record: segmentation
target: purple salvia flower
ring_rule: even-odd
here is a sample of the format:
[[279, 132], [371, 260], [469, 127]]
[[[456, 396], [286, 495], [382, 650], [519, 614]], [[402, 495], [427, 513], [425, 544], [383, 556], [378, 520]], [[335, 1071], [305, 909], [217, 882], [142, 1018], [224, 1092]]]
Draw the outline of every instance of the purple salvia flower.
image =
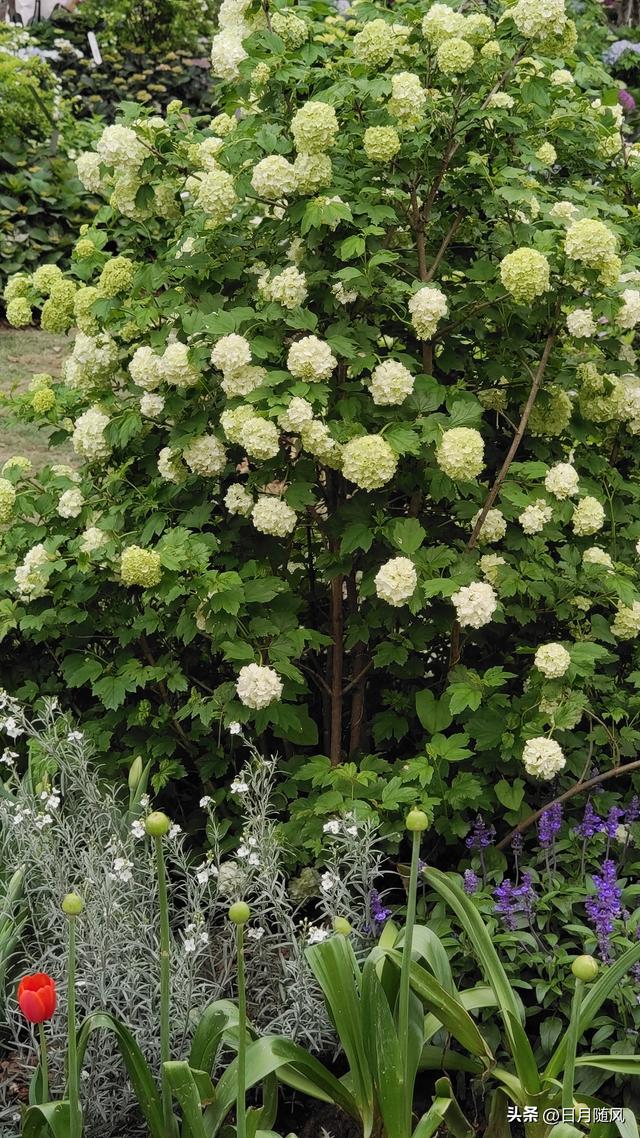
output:
[[628, 824], [635, 823], [640, 817], [640, 800], [638, 796], [634, 795], [624, 813], [625, 822]]
[[617, 830], [621, 819], [624, 815], [624, 810], [616, 805], [610, 808], [607, 816], [602, 825], [602, 831], [612, 840], [616, 838]]
[[561, 803], [557, 802], [551, 804], [548, 808], [543, 811], [538, 823], [538, 832], [540, 845], [542, 849], [548, 849], [553, 845], [562, 825], [563, 811]]
[[463, 878], [463, 884], [464, 892], [468, 895], [472, 895], [477, 892], [480, 884], [479, 878], [471, 868], [464, 871]]
[[465, 840], [465, 844], [468, 849], [483, 850], [492, 844], [495, 834], [495, 829], [493, 826], [487, 827], [481, 814], [477, 816], [475, 822], [471, 831]]
[[620, 89], [618, 93], [618, 101], [626, 113], [632, 113], [636, 108], [636, 102], [633, 96], [625, 89]]
[[522, 853], [524, 843], [523, 836], [521, 832], [517, 832], [514, 836], [511, 845], [512, 851], [516, 858]]
[[587, 898], [585, 905], [587, 915], [596, 933], [600, 954], [605, 963], [609, 963], [612, 957], [610, 941], [614, 926], [614, 921], [621, 916], [621, 890], [618, 884], [616, 874], [616, 866], [612, 859], [608, 859], [603, 862], [600, 874], [592, 874], [596, 892], [594, 896]]
[[384, 924], [391, 916], [391, 911], [383, 905], [378, 890], [372, 889], [369, 896], [371, 914], [375, 924]]
[[594, 810], [590, 802], [588, 802], [585, 808], [582, 822], [575, 828], [575, 832], [581, 837], [585, 839], [592, 837], [596, 834], [603, 831], [603, 820]]
[[508, 879], [504, 879], [502, 883], [494, 890], [495, 910], [502, 918], [506, 926], [511, 932], [517, 928], [517, 918], [519, 914], [525, 914], [528, 920], [531, 920], [534, 905], [537, 898], [530, 873], [524, 872], [520, 886], [516, 886]]

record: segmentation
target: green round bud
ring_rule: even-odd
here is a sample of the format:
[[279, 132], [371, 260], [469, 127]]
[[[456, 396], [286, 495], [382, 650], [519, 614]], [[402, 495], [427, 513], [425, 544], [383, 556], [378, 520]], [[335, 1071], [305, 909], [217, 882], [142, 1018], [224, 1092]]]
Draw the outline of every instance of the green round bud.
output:
[[408, 814], [405, 821], [406, 828], [411, 832], [421, 832], [427, 829], [429, 823], [428, 818], [425, 812], [414, 807]]
[[128, 776], [128, 784], [129, 788], [133, 793], [136, 790], [143, 772], [143, 763], [142, 758], [139, 754], [133, 761], [130, 768]]
[[237, 925], [244, 925], [250, 919], [251, 913], [249, 906], [244, 901], [238, 901], [231, 905], [228, 911], [228, 916], [231, 922]]
[[343, 917], [338, 916], [333, 919], [333, 928], [335, 933], [345, 936], [349, 936], [352, 931], [352, 927], [347, 919]]
[[63, 912], [69, 916], [77, 916], [84, 910], [84, 902], [78, 894], [73, 892], [67, 894], [63, 899], [61, 905]]
[[572, 973], [578, 979], [584, 982], [589, 983], [595, 979], [599, 970], [599, 965], [597, 961], [593, 956], [584, 954], [575, 958], [571, 966]]
[[165, 813], [158, 811], [154, 811], [146, 818], [145, 826], [147, 834], [153, 837], [161, 837], [167, 834], [170, 828], [171, 824], [170, 820]]

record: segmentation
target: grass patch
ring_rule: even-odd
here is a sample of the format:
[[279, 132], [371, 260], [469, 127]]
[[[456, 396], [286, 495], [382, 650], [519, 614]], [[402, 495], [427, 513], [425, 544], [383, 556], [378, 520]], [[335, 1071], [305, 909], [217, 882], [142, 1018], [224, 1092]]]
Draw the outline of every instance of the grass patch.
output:
[[15, 329], [0, 325], [0, 465], [10, 457], [17, 454], [30, 458], [36, 471], [51, 460], [52, 453], [61, 462], [69, 461], [70, 454], [67, 448], [58, 448], [53, 452], [47, 447], [51, 428], [39, 427], [32, 423], [20, 423], [9, 411], [5, 397], [26, 390], [33, 374], [43, 372], [58, 376], [64, 360], [70, 351], [71, 341], [68, 336], [48, 333], [35, 328]]

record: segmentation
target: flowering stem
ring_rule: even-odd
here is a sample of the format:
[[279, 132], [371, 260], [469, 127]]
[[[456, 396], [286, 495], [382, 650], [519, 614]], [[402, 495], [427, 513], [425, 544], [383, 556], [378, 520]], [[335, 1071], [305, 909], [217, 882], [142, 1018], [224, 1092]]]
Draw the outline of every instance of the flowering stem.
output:
[[81, 1138], [82, 1130], [82, 1118], [79, 1097], [78, 1072], [76, 1037], [76, 1017], [75, 994], [76, 970], [76, 915], [69, 915], [68, 965], [68, 1001], [67, 1020], [68, 1030], [67, 1053], [67, 1068], [68, 1094], [70, 1113], [69, 1138]]
[[168, 1138], [175, 1133], [175, 1119], [172, 1108], [171, 1090], [164, 1069], [164, 1064], [170, 1060], [170, 932], [166, 874], [162, 840], [161, 834], [154, 837], [160, 923], [160, 1050], [162, 1070], [161, 1078], [163, 1114], [165, 1129]]
[[41, 1100], [44, 1104], [49, 1101], [48, 1071], [48, 1056], [46, 1039], [44, 1027], [44, 1023], [42, 1022], [38, 1025], [39, 1035], [40, 1069], [41, 1081]]
[[237, 1138], [246, 1138], [246, 1033], [247, 1029], [246, 1016], [246, 991], [244, 957], [244, 925], [239, 923], [236, 927], [238, 1004], [238, 1027], [239, 1031], [237, 1065], [236, 1129]]
[[584, 982], [577, 977], [575, 984], [575, 989], [572, 1004], [571, 1018], [567, 1035], [567, 1047], [562, 1088], [562, 1109], [572, 1109], [575, 1072], [575, 1064], [577, 1048], [580, 1032], [579, 1026], [581, 1005], [584, 991]]
[[[421, 835], [420, 831], [413, 831], [412, 836], [412, 848], [406, 919], [403, 946], [398, 1007], [398, 1034], [402, 1057], [401, 1076], [406, 1081], [409, 1068], [409, 1015], [410, 969], [417, 894], [417, 878]], [[405, 1085], [405, 1096], [407, 1116], [406, 1121], [406, 1135], [411, 1133], [412, 1096]]]

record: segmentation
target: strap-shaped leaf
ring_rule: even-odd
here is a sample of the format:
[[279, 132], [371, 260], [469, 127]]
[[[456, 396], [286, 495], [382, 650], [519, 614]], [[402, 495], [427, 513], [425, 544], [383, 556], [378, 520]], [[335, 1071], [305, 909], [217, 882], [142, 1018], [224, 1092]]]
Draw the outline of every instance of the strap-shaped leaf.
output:
[[226, 1000], [220, 1000], [206, 1006], [202, 1013], [192, 1039], [188, 1062], [191, 1068], [211, 1072], [215, 1064], [216, 1058], [225, 1033], [230, 1027], [237, 1030], [238, 1022], [238, 1009], [233, 1002]]
[[406, 1138], [406, 1122], [407, 1104], [412, 1101], [412, 1094], [405, 1082], [406, 1074], [402, 1069], [402, 1054], [395, 1022], [384, 991], [376, 972], [375, 961], [371, 956], [365, 963], [362, 976], [362, 1019], [364, 1040], [369, 1064], [374, 1079], [376, 1095], [388, 1138]]
[[[277, 1036], [264, 1036], [251, 1043], [246, 1052], [246, 1088], [262, 1083], [269, 1075], [276, 1074], [281, 1081], [323, 1101], [333, 1103], [355, 1118], [359, 1119], [359, 1111], [354, 1098], [340, 1080], [336, 1079], [321, 1063], [293, 1041]], [[217, 1085], [215, 1102], [204, 1113], [204, 1122], [207, 1138], [214, 1138], [235, 1102], [237, 1090], [237, 1057], [225, 1070]]]
[[206, 1138], [200, 1089], [192, 1071], [186, 1061], [172, 1061], [163, 1063], [163, 1068], [173, 1096], [179, 1104], [183, 1117], [182, 1138]]
[[413, 930], [412, 941], [412, 955], [423, 957], [429, 969], [434, 975], [444, 989], [452, 995], [457, 995], [456, 989], [448, 957], [443, 944], [432, 930], [424, 926], [416, 925]]
[[640, 1055], [636, 1054], [630, 1055], [613, 1055], [609, 1054], [597, 1055], [586, 1054], [576, 1059], [576, 1066], [590, 1066], [614, 1073], [639, 1076], [640, 1072]]
[[69, 1138], [70, 1116], [70, 1103], [66, 1100], [30, 1106], [24, 1113], [22, 1128], [22, 1138], [42, 1138], [43, 1133], [47, 1132], [55, 1138]]
[[[459, 1001], [448, 993], [438, 982], [433, 975], [417, 963], [412, 962], [409, 971], [411, 987], [449, 1033], [469, 1051], [473, 1054], [491, 1061], [493, 1057], [490, 1049], [472, 1018]], [[388, 950], [388, 955], [400, 968], [403, 956], [396, 949]]]
[[485, 1131], [484, 1138], [513, 1138], [508, 1116], [508, 1103], [507, 1098], [499, 1087], [493, 1093], [490, 1100], [487, 1127]]
[[[607, 998], [617, 987], [622, 978], [636, 962], [640, 961], [640, 942], [630, 948], [612, 964], [603, 969], [596, 981], [589, 986], [581, 1004], [580, 1017], [580, 1037], [590, 1027], [600, 1008]], [[553, 1053], [544, 1072], [544, 1078], [556, 1078], [563, 1070], [566, 1056], [567, 1038], [565, 1034]]]
[[[493, 989], [487, 986], [479, 986], [456, 993], [456, 997], [465, 1009], [469, 1011], [487, 1007], [495, 1007], [497, 1003]], [[425, 1017], [424, 1028], [424, 1038], [427, 1043], [442, 1026], [435, 1015], [430, 1014]]]
[[442, 1077], [435, 1082], [436, 1095], [440, 1098], [449, 1098], [449, 1104], [443, 1119], [447, 1128], [455, 1138], [474, 1138], [474, 1128], [462, 1111], [455, 1096], [449, 1078]]
[[161, 1099], [157, 1086], [146, 1061], [132, 1034], [126, 1026], [107, 1013], [99, 1012], [90, 1015], [84, 1022], [79, 1030], [77, 1043], [78, 1069], [82, 1068], [84, 1054], [91, 1034], [96, 1031], [105, 1030], [114, 1035], [140, 1108], [150, 1132], [151, 1138], [166, 1138], [164, 1125]]
[[419, 1063], [419, 1070], [432, 1070], [463, 1071], [477, 1075], [481, 1075], [486, 1068], [480, 1059], [469, 1057], [458, 1052], [445, 1049], [441, 1046], [427, 1044], [423, 1047]]

